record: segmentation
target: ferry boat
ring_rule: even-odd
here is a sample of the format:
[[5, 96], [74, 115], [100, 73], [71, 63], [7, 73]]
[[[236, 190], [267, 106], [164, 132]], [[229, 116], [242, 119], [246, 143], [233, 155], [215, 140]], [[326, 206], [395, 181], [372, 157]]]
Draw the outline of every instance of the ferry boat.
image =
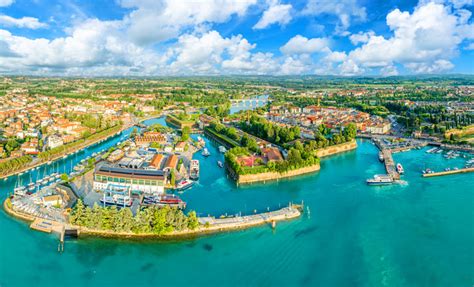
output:
[[190, 178], [194, 180], [197, 180], [199, 177], [199, 161], [197, 160], [191, 160], [190, 167]]
[[194, 185], [194, 181], [193, 181], [189, 179], [185, 179], [177, 183], [175, 190], [182, 191], [190, 188]]
[[382, 162], [384, 161], [383, 153], [381, 152], [379, 152], [378, 155], [379, 161]]
[[224, 165], [223, 164], [221, 161], [217, 161], [217, 165], [221, 168], [223, 168]]
[[202, 155], [206, 157], [210, 156], [210, 153], [207, 148], [204, 148], [202, 152]]
[[393, 179], [390, 176], [386, 175], [374, 175], [374, 177], [370, 179], [367, 179], [366, 182], [369, 185], [390, 185], [394, 183]]
[[164, 206], [176, 207], [180, 209], [185, 209], [186, 207], [186, 203], [182, 199], [175, 195], [169, 194], [164, 194], [166, 195], [154, 196], [145, 196], [143, 199], [143, 204], [146, 205], [155, 205], [159, 207], [166, 207]]
[[396, 168], [398, 173], [400, 174], [404, 174], [404, 171], [403, 166], [399, 163], [397, 163]]
[[225, 153], [227, 151], [225, 147], [221, 145], [222, 146], [218, 146], [220, 147], [218, 148], [220, 153]]

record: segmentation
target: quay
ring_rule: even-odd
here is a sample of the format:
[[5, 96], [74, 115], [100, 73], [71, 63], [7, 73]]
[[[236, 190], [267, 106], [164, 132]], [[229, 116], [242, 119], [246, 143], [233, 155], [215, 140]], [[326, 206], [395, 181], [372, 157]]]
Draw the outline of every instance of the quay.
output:
[[132, 239], [136, 238], [163, 239], [183, 239], [230, 231], [241, 230], [261, 225], [268, 224], [274, 229], [277, 222], [285, 221], [298, 218], [302, 215], [303, 209], [303, 205], [295, 204], [291, 203], [287, 206], [274, 211], [242, 216], [232, 216], [216, 218], [211, 216], [203, 217], [198, 217], [199, 227], [193, 230], [189, 229], [162, 234], [146, 233], [118, 232], [110, 230], [103, 230], [91, 229], [39, 217], [26, 213], [14, 209], [9, 198], [3, 202], [3, 207], [7, 214], [30, 223], [31, 229], [47, 233], [58, 233], [60, 242], [57, 250], [61, 252], [64, 250], [64, 244], [65, 236], [72, 236], [76, 237], [87, 236], [93, 236], [111, 238], [127, 238]]
[[474, 172], [474, 167], [470, 167], [472, 168], [463, 168], [455, 170], [444, 171], [431, 173], [426, 173], [421, 176], [425, 177], [432, 177], [448, 175], [455, 174], [463, 173], [467, 173]]
[[225, 218], [203, 217], [198, 217], [199, 223], [205, 226], [208, 225], [207, 230], [219, 230], [221, 231], [231, 229], [242, 229], [253, 226], [262, 225], [267, 223], [272, 225], [272, 227], [276, 226], [276, 222], [281, 221], [287, 220], [301, 216], [302, 205], [288, 204], [290, 205], [279, 210], [256, 214], [243, 216], [229, 217]]
[[[400, 179], [400, 175], [396, 170], [395, 164], [392, 155], [392, 150], [384, 148], [380, 142], [379, 140], [374, 138], [373, 141], [377, 147], [378, 147], [381, 152], [383, 156], [383, 160], [387, 174], [394, 180], [398, 180]], [[400, 152], [402, 150], [396, 150], [396, 152]]]

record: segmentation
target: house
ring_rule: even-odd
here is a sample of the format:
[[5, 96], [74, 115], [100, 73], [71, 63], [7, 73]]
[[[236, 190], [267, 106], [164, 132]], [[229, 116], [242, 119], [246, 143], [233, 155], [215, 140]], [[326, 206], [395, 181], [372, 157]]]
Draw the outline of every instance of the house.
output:
[[56, 135], [50, 135], [47, 139], [45, 145], [46, 148], [52, 149], [60, 146], [64, 144], [63, 140], [60, 136]]
[[273, 162], [282, 161], [283, 159], [282, 155], [279, 149], [275, 147], [269, 147], [261, 149], [263, 156], [267, 162]]
[[177, 143], [175, 147], [175, 151], [178, 152], [183, 152], [185, 151], [186, 143], [186, 142], [181, 141]]
[[178, 163], [179, 157], [177, 155], [173, 154], [174, 155], [169, 156], [165, 165], [164, 170], [166, 170], [170, 171], [174, 169], [176, 169]]
[[42, 202], [44, 206], [48, 207], [53, 206], [62, 205], [63, 202], [61, 196], [56, 194], [57, 195], [53, 195], [45, 196], [42, 198]]
[[164, 157], [163, 154], [157, 154], [159, 153], [155, 154], [151, 161], [149, 165], [152, 167], [157, 168], [155, 169], [160, 169], [161, 165], [161, 161], [162, 162]]

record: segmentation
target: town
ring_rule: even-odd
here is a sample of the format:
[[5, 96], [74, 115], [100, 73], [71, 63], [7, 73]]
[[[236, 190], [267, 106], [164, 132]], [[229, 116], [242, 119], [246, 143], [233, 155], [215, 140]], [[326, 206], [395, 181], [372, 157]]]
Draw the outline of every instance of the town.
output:
[[[320, 86], [312, 92], [277, 85], [271, 86], [262, 79], [262, 87], [242, 88], [241, 94], [233, 92], [227, 99], [221, 95], [232, 89], [217, 87], [211, 79], [206, 85], [196, 79], [196, 87], [191, 89], [156, 81], [143, 83], [147, 87], [139, 91], [135, 88], [125, 88], [130, 80], [74, 80], [3, 78], [4, 93], [0, 111], [2, 133], [0, 171], [2, 178], [19, 177], [31, 170], [39, 170], [25, 181], [19, 180], [6, 204], [13, 215], [30, 219], [32, 228], [47, 232], [58, 231], [62, 234], [68, 232], [133, 234], [186, 234], [238, 228], [299, 216], [303, 205], [291, 204], [275, 214], [266, 213], [242, 225], [241, 221], [229, 222], [229, 217], [198, 217], [180, 196], [198, 183], [202, 169], [201, 162], [211, 155], [209, 144], [216, 145], [221, 156], [213, 165], [215, 169], [224, 169], [227, 177], [239, 185], [276, 181], [320, 171], [320, 158], [357, 149], [356, 138], [372, 139], [380, 150], [380, 159], [386, 165], [387, 175], [378, 175], [366, 181], [370, 185], [384, 185], [400, 181], [404, 167], [393, 162], [392, 153], [432, 145], [472, 152], [472, 101], [441, 101], [434, 91], [448, 93], [448, 97], [470, 98], [473, 91], [470, 87], [433, 87], [428, 84], [424, 90], [417, 90], [410, 99], [399, 100], [394, 95], [408, 91], [398, 88], [373, 88], [369, 82], [365, 88], [320, 92]], [[60, 169], [56, 161], [65, 160], [82, 150], [119, 137], [112, 146], [96, 151], [69, 168]], [[169, 219], [157, 225], [144, 220], [146, 212], [152, 212], [154, 217], [165, 216]], [[68, 87], [69, 92], [53, 96], [50, 90]], [[468, 160], [462, 172], [472, 171], [472, 160]], [[433, 93], [432, 98], [420, 100], [420, 93]], [[158, 119], [159, 123], [146, 123], [152, 119]], [[36, 84], [30, 91], [31, 80]]]

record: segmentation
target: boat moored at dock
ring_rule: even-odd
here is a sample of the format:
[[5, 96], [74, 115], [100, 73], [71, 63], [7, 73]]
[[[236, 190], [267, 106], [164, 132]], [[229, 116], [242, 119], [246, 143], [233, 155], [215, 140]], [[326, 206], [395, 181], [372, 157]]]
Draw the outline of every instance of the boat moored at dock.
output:
[[404, 171], [403, 166], [399, 163], [397, 163], [396, 168], [398, 173], [400, 174], [404, 174]]
[[374, 177], [370, 179], [367, 179], [366, 182], [369, 185], [390, 185], [394, 183], [394, 181], [390, 176], [386, 175], [376, 174], [378, 175], [374, 175]]

